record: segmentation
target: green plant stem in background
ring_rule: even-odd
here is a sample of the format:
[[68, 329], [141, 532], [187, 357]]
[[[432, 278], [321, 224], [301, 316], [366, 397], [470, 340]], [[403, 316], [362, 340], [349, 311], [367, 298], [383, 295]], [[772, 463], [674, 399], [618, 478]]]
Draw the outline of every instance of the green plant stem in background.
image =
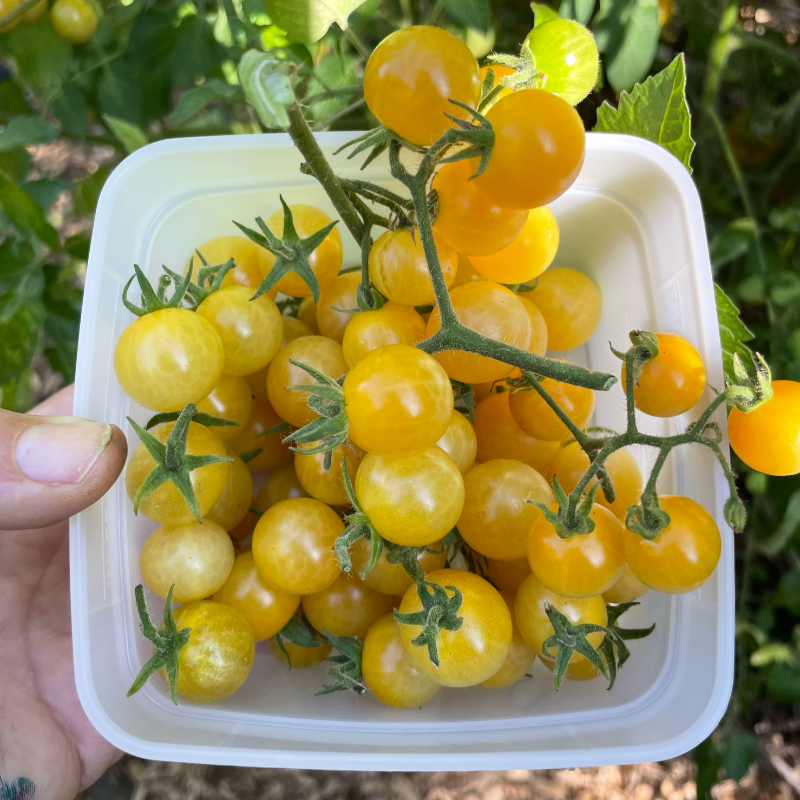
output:
[[11, 23], [19, 19], [41, 1], [39, 0], [22, 0], [24, 1], [0, 18], [0, 29]]

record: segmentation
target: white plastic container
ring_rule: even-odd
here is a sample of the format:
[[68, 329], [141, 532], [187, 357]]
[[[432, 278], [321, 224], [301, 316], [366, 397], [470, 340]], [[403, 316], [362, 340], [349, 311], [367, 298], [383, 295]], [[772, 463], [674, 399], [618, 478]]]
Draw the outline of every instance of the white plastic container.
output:
[[[260, 646], [251, 676], [237, 694], [218, 704], [171, 703], [164, 684], [157, 676], [137, 695], [127, 700], [126, 691], [152, 649], [139, 632], [132, 591], [140, 579], [138, 553], [154, 523], [133, 514], [121, 480], [102, 500], [70, 521], [72, 613], [76, 681], [82, 705], [96, 729], [121, 750], [152, 759], [223, 764], [361, 770], [455, 770], [574, 767], [664, 759], [688, 751], [712, 732], [725, 710], [732, 686], [734, 642], [733, 538], [721, 515], [727, 488], [720, 468], [706, 448], [683, 448], [673, 453], [660, 481], [660, 491], [685, 494], [701, 502], [716, 518], [723, 536], [722, 558], [714, 575], [701, 589], [675, 598], [650, 592], [620, 623], [631, 627], [657, 622], [653, 636], [631, 644], [633, 654], [610, 693], [602, 680], [569, 682], [556, 694], [550, 674], [537, 661], [531, 678], [505, 690], [443, 690], [422, 709], [399, 711], [382, 706], [373, 697], [343, 693], [314, 698], [325, 677], [324, 667], [289, 672]], [[290, 203], [308, 202], [335, 214], [320, 186], [299, 172], [300, 158], [286, 135], [251, 135], [164, 141], [144, 147], [125, 160], [108, 180], [99, 202], [90, 252], [77, 365], [75, 414], [118, 424], [137, 443], [125, 416], [146, 420], [150, 413], [130, 403], [113, 375], [113, 345], [133, 317], [120, 303], [121, 290], [137, 262], [153, 280], [164, 263], [179, 270], [194, 247], [212, 237], [237, 233], [233, 219], [249, 225], [279, 208], [279, 193]], [[717, 317], [700, 199], [685, 168], [663, 149], [640, 139], [609, 134], [588, 134], [586, 162], [575, 185], [553, 205], [562, 233], [556, 264], [584, 270], [603, 288], [603, 321], [589, 345], [567, 355], [596, 369], [618, 373], [620, 363], [609, 350], [608, 341], [625, 350], [631, 328], [682, 333], [696, 344], [706, 361], [710, 385], [723, 386]], [[338, 173], [392, 185], [385, 162], [358, 173], [359, 161], [330, 155], [352, 135], [331, 132], [318, 138]], [[620, 386], [598, 397], [595, 425], [623, 428], [625, 402]], [[644, 430], [673, 433], [689, 419], [657, 420], [641, 416]], [[344, 228], [345, 264], [358, 262], [358, 250]], [[652, 464], [652, 453], [636, 452], [644, 467]], [[156, 615], [163, 604], [150, 596]], [[724, 410], [716, 418], [724, 429]]]

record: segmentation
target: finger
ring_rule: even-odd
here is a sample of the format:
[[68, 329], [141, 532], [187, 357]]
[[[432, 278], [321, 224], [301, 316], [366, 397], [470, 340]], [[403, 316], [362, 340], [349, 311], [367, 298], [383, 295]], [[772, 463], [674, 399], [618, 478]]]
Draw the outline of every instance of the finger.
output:
[[74, 384], [70, 384], [57, 392], [29, 411], [28, 413], [34, 415], [68, 415], [72, 414], [74, 397]]
[[117, 479], [123, 467], [127, 453], [127, 443], [120, 429], [107, 423], [57, 414], [71, 409], [71, 391], [69, 387], [26, 416], [0, 410], [0, 530], [46, 527], [69, 517], [97, 501]]

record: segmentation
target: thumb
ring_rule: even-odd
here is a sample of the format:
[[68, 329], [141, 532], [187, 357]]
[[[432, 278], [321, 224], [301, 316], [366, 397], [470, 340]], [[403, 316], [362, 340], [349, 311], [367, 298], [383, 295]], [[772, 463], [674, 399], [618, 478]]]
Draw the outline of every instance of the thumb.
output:
[[107, 423], [69, 416], [46, 416], [71, 408], [71, 392], [66, 391], [26, 416], [0, 409], [0, 529], [22, 529], [46, 527], [70, 517], [97, 501], [115, 482], [124, 465], [127, 453], [126, 439], [120, 429]]

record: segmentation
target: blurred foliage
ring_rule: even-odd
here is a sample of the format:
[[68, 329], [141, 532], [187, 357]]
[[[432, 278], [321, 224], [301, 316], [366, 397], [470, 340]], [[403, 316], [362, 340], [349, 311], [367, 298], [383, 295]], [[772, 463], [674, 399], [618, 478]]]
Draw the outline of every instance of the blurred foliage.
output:
[[[604, 65], [595, 92], [578, 107], [588, 128], [594, 127], [602, 101], [618, 106], [618, 92], [665, 68], [683, 51], [695, 147], [692, 164], [705, 211], [715, 279], [742, 310], [743, 321], [753, 333], [752, 348], [766, 355], [776, 377], [800, 380], [800, 56], [800, 8], [791, 0], [745, 3], [702, 0], [567, 0], [529, 5], [518, 0], [331, 0], [329, 19], [304, 19], [299, 4], [284, 0], [115, 0], [107, 3], [97, 33], [87, 45], [71, 46], [56, 34], [48, 16], [0, 35], [0, 318], [0, 383], [3, 407], [23, 410], [30, 405], [31, 359], [41, 353], [68, 382], [73, 377], [81, 299], [81, 277], [88, 253], [89, 225], [67, 239], [58, 229], [64, 217], [91, 218], [103, 183], [115, 163], [145, 143], [169, 137], [254, 132], [263, 128], [239, 85], [238, 63], [251, 47], [296, 65], [307, 114], [316, 129], [364, 129], [375, 124], [364, 105], [360, 82], [365, 54], [397, 26], [422, 22], [443, 25], [462, 37], [479, 59], [491, 51], [516, 52], [533, 25], [533, 11], [542, 20], [558, 12], [588, 24], [596, 37]], [[769, 703], [778, 717], [800, 703], [800, 478], [767, 478], [736, 463], [751, 507], [747, 534], [737, 538], [738, 600], [737, 682], [729, 712], [716, 734], [697, 750], [699, 797], [721, 773], [739, 779], [757, 753], [751, 726]], [[65, 141], [113, 149], [113, 155], [93, 173], [74, 181], [34, 171], [31, 148]], [[607, 125], [625, 126], [625, 113], [605, 113]], [[635, 94], [621, 107], [630, 116]], [[295, 39], [322, 36], [317, 42], [289, 41]]]

